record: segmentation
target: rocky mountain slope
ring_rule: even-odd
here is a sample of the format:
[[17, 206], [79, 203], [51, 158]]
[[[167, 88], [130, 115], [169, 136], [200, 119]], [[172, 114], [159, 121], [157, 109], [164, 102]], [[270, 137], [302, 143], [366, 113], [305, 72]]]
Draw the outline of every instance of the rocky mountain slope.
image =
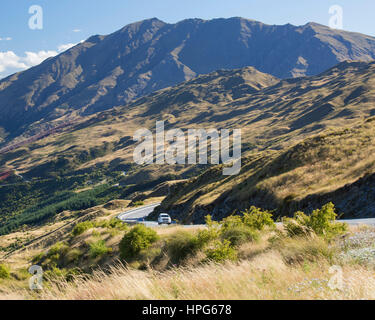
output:
[[361, 34], [335, 30], [313, 23], [297, 27], [289, 24], [281, 26], [269, 25], [241, 18], [209, 20], [191, 19], [174, 24], [167, 24], [155, 18], [131, 24], [112, 34], [105, 36], [94, 36], [54, 58], [50, 58], [41, 64], [24, 72], [18, 73], [0, 81], [0, 139], [7, 141], [26, 131], [30, 135], [42, 129], [61, 124], [61, 121], [71, 121], [79, 115], [87, 115], [99, 111], [126, 104], [130, 101], [150, 93], [220, 69], [232, 69], [250, 66], [279, 78], [289, 78], [317, 74], [344, 60], [357, 60], [368, 61], [375, 58], [375, 39]]
[[[74, 180], [75, 188], [91, 186], [82, 174], [101, 172], [105, 175], [126, 170], [126, 177], [122, 177], [120, 187], [134, 185], [143, 186], [169, 180], [190, 179], [183, 186], [164, 201], [162, 209], [172, 213], [176, 218], [190, 222], [202, 222], [203, 216], [208, 213], [221, 217], [254, 204], [267, 209], [276, 210], [278, 214], [289, 214], [301, 207], [307, 211], [331, 199], [343, 214], [351, 216], [371, 215], [372, 202], [372, 179], [368, 179], [374, 172], [374, 135], [372, 118], [375, 114], [375, 62], [344, 62], [317, 76], [292, 79], [280, 80], [249, 67], [243, 69], [214, 72], [157, 92], [126, 105], [89, 116], [66, 131], [59, 132], [0, 156], [0, 164], [8, 170], [17, 172], [27, 179], [37, 179], [42, 189], [44, 180], [68, 179], [67, 186]], [[154, 131], [157, 120], [164, 120], [167, 130], [171, 128], [211, 128], [242, 129], [243, 165], [240, 175], [224, 178], [221, 166], [156, 165], [135, 166], [132, 157], [135, 145], [132, 139], [134, 132], [142, 127]], [[343, 188], [349, 192], [352, 199], [349, 206], [342, 193], [336, 191]], [[13, 188], [2, 187], [4, 194], [19, 192]], [[28, 190], [28, 182], [19, 182], [23, 189]], [[362, 190], [367, 196], [357, 194], [352, 190]]]

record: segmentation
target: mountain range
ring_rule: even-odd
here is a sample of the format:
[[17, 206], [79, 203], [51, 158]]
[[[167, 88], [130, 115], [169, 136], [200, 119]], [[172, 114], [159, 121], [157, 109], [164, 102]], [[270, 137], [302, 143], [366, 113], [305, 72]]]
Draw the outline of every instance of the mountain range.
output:
[[[290, 215], [299, 209], [308, 212], [332, 200], [345, 217], [372, 217], [375, 206], [375, 162], [374, 151], [375, 82], [374, 37], [334, 30], [312, 23], [302, 26], [270, 26], [246, 19], [233, 18], [207, 21], [195, 19], [169, 25], [155, 18], [130, 25], [108, 36], [95, 36], [56, 57], [47, 60], [38, 66], [0, 81], [0, 119], [4, 141], [13, 143], [12, 148], [0, 149], [0, 204], [2, 232], [31, 221], [28, 214], [39, 222], [43, 220], [38, 214], [44, 202], [48, 205], [43, 214], [49, 217], [61, 209], [93, 205], [97, 199], [106, 200], [129, 198], [143, 199], [153, 187], [167, 181], [175, 183], [155, 215], [162, 210], [170, 213], [172, 217], [186, 223], [202, 223], [208, 213], [219, 219], [253, 205], [274, 211], [276, 216]], [[243, 166], [239, 175], [228, 177], [222, 176], [222, 166], [178, 165], [162, 165], [136, 166], [132, 158], [135, 145], [133, 135], [140, 128], [155, 129], [155, 122], [164, 120], [166, 128], [220, 128], [242, 130]], [[91, 201], [78, 199], [75, 193], [92, 189]], [[21, 218], [17, 223], [11, 223], [19, 214]]]
[[169, 24], [155, 18], [131, 24], [109, 35], [95, 35], [58, 56], [48, 59], [41, 64], [26, 71], [14, 74], [0, 81], [0, 139], [7, 142], [21, 134], [31, 135], [43, 129], [59, 125], [62, 120], [67, 121], [125, 104], [156, 91], [220, 69], [235, 69], [251, 66], [260, 71], [281, 79], [316, 75], [345, 60], [369, 61], [375, 58], [375, 38], [361, 34], [332, 29], [315, 23], [309, 23], [303, 26], [283, 25], [267, 25], [256, 21], [240, 18], [206, 20], [190, 19], [173, 24]]

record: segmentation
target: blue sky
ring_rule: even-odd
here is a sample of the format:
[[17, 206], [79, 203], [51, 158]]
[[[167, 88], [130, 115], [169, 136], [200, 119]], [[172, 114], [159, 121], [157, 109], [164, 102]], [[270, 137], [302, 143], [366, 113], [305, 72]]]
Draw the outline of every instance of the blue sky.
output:
[[[295, 25], [302, 25], [308, 22], [312, 21], [327, 25], [330, 19], [329, 10], [330, 6], [338, 4], [343, 7], [344, 19], [344, 29], [363, 33], [375, 36], [375, 20], [373, 16], [375, 9], [375, 0], [369, 0], [240, 0], [134, 0], [1, 0], [0, 21], [0, 78], [39, 63], [45, 58], [54, 55], [94, 34], [108, 34], [130, 23], [149, 18], [156, 17], [166, 22], [173, 23], [188, 18], [210, 19], [214, 18], [239, 16], [264, 22], [270, 24], [282, 24], [291, 23]], [[43, 10], [43, 30], [30, 30], [29, 25], [29, 20], [31, 16], [28, 9], [33, 5], [39, 5]]]

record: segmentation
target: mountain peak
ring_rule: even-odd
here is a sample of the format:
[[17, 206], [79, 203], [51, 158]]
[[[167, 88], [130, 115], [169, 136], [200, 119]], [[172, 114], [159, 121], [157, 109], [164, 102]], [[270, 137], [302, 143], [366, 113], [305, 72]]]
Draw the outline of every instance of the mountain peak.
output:
[[32, 123], [39, 120], [42, 116], [48, 119], [84, 112], [88, 114], [127, 104], [131, 101], [149, 94], [155, 91], [181, 83], [203, 74], [207, 74], [220, 69], [236, 69], [251, 67], [278, 78], [290, 78], [319, 74], [345, 60], [356, 60], [367, 61], [375, 59], [375, 38], [358, 34], [342, 31], [338, 34], [336, 30], [311, 22], [302, 27], [270, 25], [240, 17], [207, 20], [189, 19], [171, 25], [156, 18], [148, 19], [130, 24], [107, 36], [97, 35], [89, 38], [86, 42], [13, 77], [9, 77], [0, 81], [0, 132], [4, 131], [15, 135], [21, 133]]

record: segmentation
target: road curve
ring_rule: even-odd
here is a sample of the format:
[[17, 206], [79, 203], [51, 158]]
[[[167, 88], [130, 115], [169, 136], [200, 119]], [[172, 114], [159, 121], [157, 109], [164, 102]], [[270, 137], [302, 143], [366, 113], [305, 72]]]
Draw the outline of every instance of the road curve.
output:
[[126, 223], [132, 224], [141, 223], [145, 224], [147, 226], [154, 226], [152, 227], [158, 226], [157, 222], [151, 221], [144, 221], [147, 216], [151, 213], [152, 213], [155, 208], [161, 204], [162, 203], [155, 203], [148, 205], [144, 206], [131, 210], [122, 213], [118, 215], [118, 219]]
[[[151, 213], [153, 212], [154, 208], [155, 208], [161, 204], [162, 203], [156, 203], [149, 205], [140, 207], [135, 209], [124, 212], [118, 215], [117, 218], [124, 222], [124, 223], [133, 224], [140, 224], [140, 223], [145, 225], [148, 227], [165, 227], [169, 225], [163, 225], [159, 226], [157, 222], [153, 221], [145, 221], [146, 217]], [[191, 228], [195, 227], [204, 226], [205, 225], [181, 225], [186, 228]]]
[[[161, 204], [159, 203], [155, 203], [148, 205], [144, 206], [131, 210], [122, 213], [118, 215], [118, 219], [124, 222], [131, 224], [142, 223], [150, 227], [157, 227], [159, 223], [152, 221], [144, 221], [149, 214], [152, 213], [155, 208]], [[338, 220], [338, 222], [343, 222], [349, 225], [354, 226], [365, 225], [375, 227], [375, 218], [369, 218], [365, 219], [352, 219]], [[185, 226], [188, 227], [190, 226]]]

